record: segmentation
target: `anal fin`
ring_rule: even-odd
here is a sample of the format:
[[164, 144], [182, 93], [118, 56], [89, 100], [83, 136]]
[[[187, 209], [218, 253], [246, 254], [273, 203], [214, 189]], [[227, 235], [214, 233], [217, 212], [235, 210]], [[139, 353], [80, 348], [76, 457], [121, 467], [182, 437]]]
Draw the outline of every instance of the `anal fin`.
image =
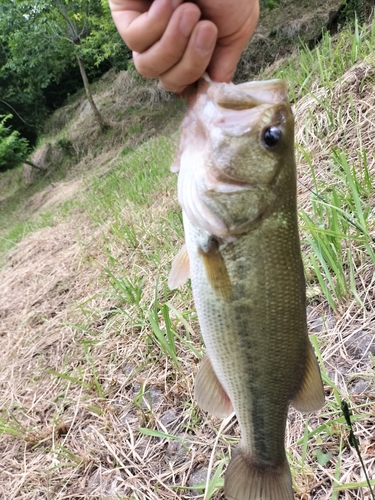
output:
[[325, 399], [324, 390], [319, 367], [312, 345], [309, 340], [308, 344], [308, 348], [305, 371], [302, 383], [298, 393], [291, 403], [294, 408], [303, 413], [308, 412], [317, 411], [324, 405]]
[[171, 290], [179, 287], [186, 283], [190, 276], [190, 264], [189, 257], [187, 251], [185, 243], [179, 251], [173, 260], [171, 269], [168, 280], [168, 285]]
[[292, 481], [287, 459], [280, 465], [271, 465], [259, 463], [252, 459], [240, 445], [234, 452], [226, 472], [224, 486], [225, 498], [229, 500], [293, 500]]
[[200, 408], [217, 417], [221, 418], [225, 418], [229, 416], [233, 410], [232, 404], [227, 394], [214, 371], [208, 356], [205, 356], [202, 360], [197, 374], [195, 380], [194, 396]]

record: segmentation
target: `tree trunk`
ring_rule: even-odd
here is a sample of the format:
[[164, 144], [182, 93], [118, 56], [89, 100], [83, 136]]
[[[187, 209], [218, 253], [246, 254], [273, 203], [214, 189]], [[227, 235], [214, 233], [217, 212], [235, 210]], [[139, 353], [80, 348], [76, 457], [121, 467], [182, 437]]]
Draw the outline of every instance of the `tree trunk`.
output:
[[92, 110], [94, 113], [95, 117], [99, 124], [102, 130], [104, 130], [108, 128], [108, 126], [102, 117], [98, 110], [92, 97], [91, 91], [87, 77], [84, 65], [82, 60], [78, 55], [77, 57], [76, 55], [79, 66], [80, 71], [87, 97], [88, 100]]
[[23, 159], [22, 162], [32, 167], [42, 171], [47, 171], [47, 168], [43, 166], [38, 165], [28, 160]]

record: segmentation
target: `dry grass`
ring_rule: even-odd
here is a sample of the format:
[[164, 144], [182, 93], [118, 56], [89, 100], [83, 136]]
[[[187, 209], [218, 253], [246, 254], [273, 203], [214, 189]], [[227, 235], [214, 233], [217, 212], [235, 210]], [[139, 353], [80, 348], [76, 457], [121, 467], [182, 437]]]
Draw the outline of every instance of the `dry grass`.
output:
[[325, 30], [330, 28], [330, 16], [342, 6], [342, 0], [312, 0], [308, 2], [301, 2], [297, 3], [292, 0], [277, 1], [274, 9], [261, 9], [260, 21], [250, 42], [245, 49], [238, 64], [234, 80], [239, 83], [258, 77], [259, 73], [283, 58], [288, 58], [294, 51], [301, 41], [309, 45], [315, 45]]
[[78, 173], [84, 173], [94, 168], [97, 170], [101, 165], [108, 170], [108, 154], [114, 159], [125, 150], [134, 148], [149, 138], [174, 132], [179, 125], [185, 109], [184, 102], [175, 98], [173, 94], [160, 88], [156, 80], [147, 80], [139, 76], [135, 70], [129, 70], [116, 73], [112, 69], [93, 87], [93, 98], [105, 121], [110, 125], [110, 129], [104, 133], [100, 130], [87, 100], [83, 95], [75, 102], [67, 105], [57, 110], [46, 125], [46, 133], [51, 136], [51, 140], [43, 147], [48, 149], [50, 158], [46, 157], [43, 164], [54, 168], [57, 155], [63, 150], [65, 157], [74, 161], [74, 169], [71, 174], [76, 177]]
[[[21, 167], [3, 174], [0, 180], [0, 249], [10, 248], [14, 241], [18, 241], [24, 232], [30, 232], [31, 225], [42, 226], [48, 224], [38, 217], [41, 211], [63, 202], [68, 199], [79, 197], [96, 176], [105, 176], [129, 154], [144, 142], [155, 137], [172, 135], [176, 133], [185, 110], [185, 102], [160, 88], [157, 81], [149, 81], [138, 76], [134, 70], [117, 73], [109, 71], [92, 89], [95, 101], [106, 122], [110, 124], [109, 129], [102, 131], [96, 122], [83, 91], [69, 100], [73, 101], [56, 111], [46, 123], [45, 132], [41, 143], [33, 154], [31, 159], [37, 164], [47, 168], [42, 172], [25, 165], [23, 173]], [[32, 219], [29, 212], [35, 215]], [[36, 196], [30, 201], [32, 195]]]
[[[176, 441], [162, 442], [138, 433], [139, 426], [159, 424], [162, 429], [187, 435], [193, 411], [191, 407], [193, 378], [196, 362], [189, 349], [179, 351], [181, 370], [177, 377], [175, 368], [149, 342], [147, 327], [134, 327], [132, 307], [128, 309], [129, 318], [118, 313], [119, 303], [104, 293], [103, 270], [107, 263], [101, 247], [105, 234], [92, 233], [89, 222], [77, 225], [76, 220], [51, 228], [43, 229], [23, 241], [11, 255], [8, 264], [2, 271], [1, 308], [1, 349], [4, 359], [1, 375], [1, 399], [2, 417], [10, 422], [1, 439], [2, 461], [0, 487], [3, 498], [114, 498], [115, 493], [129, 499], [133, 491], [137, 498], [176, 498], [170, 485], [184, 483], [193, 467], [204, 461], [215, 438], [214, 425], [209, 419], [202, 427], [202, 432], [182, 446]], [[118, 264], [126, 266], [129, 273], [133, 267], [144, 269], [144, 257], [134, 249], [117, 248], [115, 241], [111, 249], [112, 258], [118, 253]], [[145, 283], [144, 302], [149, 303], [153, 301], [155, 270], [144, 270]], [[141, 389], [146, 391], [146, 397], [136, 397]], [[155, 219], [165, 211], [154, 209]], [[69, 374], [70, 379], [59, 377], [56, 373]], [[195, 343], [199, 345], [199, 335], [194, 333]], [[83, 329], [74, 328], [73, 323], [80, 324]], [[90, 321], [86, 328], [88, 308]], [[152, 400], [152, 410], [147, 395]]]
[[[296, 104], [296, 138], [300, 148], [298, 156], [299, 174], [299, 203], [306, 212], [311, 214], [311, 190], [321, 189], [320, 193], [327, 193], [333, 185], [337, 187], [338, 178], [332, 167], [332, 148], [346, 152], [349, 161], [359, 173], [363, 167], [362, 153], [365, 149], [368, 153], [367, 164], [371, 178], [375, 178], [375, 162], [371, 152], [374, 147], [375, 116], [372, 104], [375, 98], [374, 85], [375, 68], [372, 63], [361, 62], [349, 70], [331, 89], [316, 89]], [[361, 450], [370, 478], [375, 478], [375, 393], [374, 362], [375, 348], [374, 265], [362, 246], [355, 249], [359, 257], [356, 272], [356, 282], [362, 305], [358, 304], [352, 294], [345, 300], [338, 301], [336, 311], [332, 311], [319, 290], [309, 310], [310, 331], [316, 331], [326, 371], [329, 377], [337, 388], [340, 398], [350, 401], [357, 415], [362, 415], [355, 427]], [[331, 453], [331, 457], [324, 467], [315, 468], [307, 489], [316, 488], [314, 498], [330, 498], [332, 494], [332, 483], [337, 467], [341, 470], [340, 484], [364, 482], [365, 477], [357, 455], [348, 443], [346, 434], [341, 425], [337, 424], [328, 427], [315, 445], [308, 445], [311, 451], [318, 447], [325, 453]], [[312, 429], [327, 423], [330, 419], [340, 417], [339, 408], [331, 387], [327, 405], [319, 415], [308, 419]], [[366, 487], [340, 492], [340, 498], [361, 499], [371, 498]], [[292, 437], [296, 431], [301, 436], [305, 423], [299, 414], [294, 423]], [[370, 207], [374, 207], [375, 199], [372, 195], [366, 201]], [[340, 445], [342, 446], [341, 465], [337, 465]], [[375, 234], [372, 226], [370, 236]]]
[[[297, 126], [296, 137], [297, 143], [307, 151], [317, 177], [322, 177], [327, 183], [327, 178], [330, 174], [330, 162], [332, 155], [332, 148], [340, 149], [349, 152], [348, 159], [358, 167], [360, 152], [364, 149], [370, 152], [368, 159], [370, 172], [375, 175], [374, 157], [370, 154], [373, 149], [375, 120], [373, 104], [375, 96], [374, 84], [375, 80], [375, 67], [373, 61], [358, 63], [343, 75], [341, 79], [335, 83], [331, 89], [323, 88], [313, 89], [311, 93], [299, 101], [296, 111]], [[310, 170], [302, 155], [299, 159], [300, 171], [305, 172]]]
[[[127, 499], [146, 500], [190, 498], [197, 494], [185, 487], [203, 482], [211, 457], [214, 471], [227, 457], [240, 436], [235, 418], [225, 422], [218, 437], [219, 421], [201, 412], [192, 399], [193, 382], [199, 358], [193, 351], [201, 352], [201, 341], [189, 290], [170, 293], [165, 283], [172, 254], [181, 243], [168, 222], [168, 211], [178, 212], [175, 189], [168, 194], [156, 192], [151, 205], [142, 211], [125, 200], [121, 217], [135, 228], [137, 242], [126, 244], [113, 233], [111, 217], [100, 229], [80, 214], [75, 214], [70, 221], [41, 230], [26, 238], [13, 250], [0, 274], [0, 350], [2, 359], [0, 371], [0, 430], [0, 496], [5, 499]], [[332, 383], [327, 385], [327, 406], [307, 419], [295, 411], [290, 412], [287, 441], [298, 499], [369, 499], [368, 488], [354, 488], [336, 494], [331, 490], [338, 469], [340, 484], [364, 481], [363, 471], [354, 450], [348, 446], [348, 431], [340, 419], [339, 397], [349, 400], [359, 418], [354, 427], [370, 477], [375, 477], [375, 458], [374, 321], [373, 266], [364, 259], [356, 277], [364, 308], [351, 297], [338, 303], [337, 311], [332, 311], [319, 290], [308, 309], [309, 330], [316, 336], [327, 374]], [[373, 150], [373, 66], [364, 64], [349, 72], [327, 97], [332, 104], [326, 109], [310, 98], [303, 99], [296, 108], [298, 141], [310, 152], [317, 177], [329, 179], [330, 146], [344, 144], [356, 162], [355, 151], [362, 147]], [[190, 337], [190, 347], [176, 338], [177, 364], [158, 347], [148, 316], [156, 310], [160, 327], [165, 329], [165, 318], [155, 305], [155, 286], [161, 305], [170, 304], [187, 319], [183, 320], [169, 309], [175, 331], [184, 338]], [[106, 269], [110, 266], [112, 274], [143, 283], [141, 300], [133, 303], [110, 286]], [[337, 127], [326, 129], [327, 109], [337, 110], [337, 102], [342, 106]], [[300, 156], [300, 177], [304, 185], [313, 187], [310, 169]], [[162, 438], [145, 435], [139, 430], [146, 427], [170, 435]], [[300, 186], [300, 201], [308, 212], [310, 193]], [[306, 425], [309, 433], [322, 425], [320, 432], [304, 440]], [[327, 457], [325, 465], [319, 465], [317, 453]], [[212, 498], [223, 499], [222, 491], [218, 491]], [[159, 261], [155, 256], [159, 248], [163, 252]], [[171, 242], [165, 253], [165, 239]], [[356, 116], [351, 114], [353, 99]]]

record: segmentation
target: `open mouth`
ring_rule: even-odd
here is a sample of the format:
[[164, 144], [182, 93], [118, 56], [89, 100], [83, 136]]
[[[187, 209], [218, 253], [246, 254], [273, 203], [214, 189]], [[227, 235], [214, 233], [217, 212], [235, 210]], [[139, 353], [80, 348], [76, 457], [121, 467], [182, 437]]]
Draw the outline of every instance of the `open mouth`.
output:
[[287, 87], [285, 81], [279, 79], [276, 79], [265, 82], [250, 82], [237, 85], [219, 85], [208, 89], [207, 93], [208, 97], [220, 107], [235, 110], [242, 110], [249, 109], [264, 104], [277, 104], [283, 101], [287, 98]]

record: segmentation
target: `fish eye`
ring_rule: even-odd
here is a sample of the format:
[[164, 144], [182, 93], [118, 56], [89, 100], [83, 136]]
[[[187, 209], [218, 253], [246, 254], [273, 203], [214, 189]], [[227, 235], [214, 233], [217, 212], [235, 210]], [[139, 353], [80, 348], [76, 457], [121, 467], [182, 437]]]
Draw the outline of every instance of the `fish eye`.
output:
[[271, 126], [264, 131], [263, 136], [263, 141], [266, 146], [270, 148], [275, 147], [278, 143], [281, 138], [282, 134], [281, 130], [277, 127], [273, 126]]

